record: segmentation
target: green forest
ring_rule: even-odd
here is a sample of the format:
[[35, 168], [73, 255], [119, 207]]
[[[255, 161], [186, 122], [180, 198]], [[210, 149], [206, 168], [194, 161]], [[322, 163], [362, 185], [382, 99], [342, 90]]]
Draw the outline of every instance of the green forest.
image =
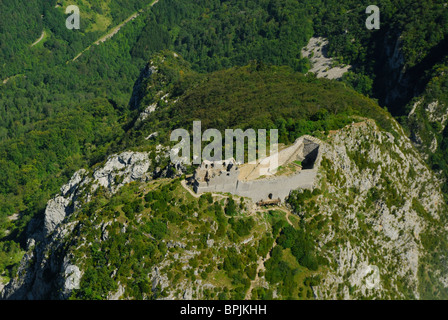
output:
[[[382, 30], [367, 32], [365, 28], [365, 9], [370, 1], [300, 0], [161, 0], [151, 8], [152, 1], [80, 1], [81, 30], [69, 30], [65, 28], [67, 1], [48, 0], [24, 1], [2, 0], [0, 4], [0, 195], [0, 269], [9, 278], [17, 264], [20, 248], [24, 247], [26, 225], [32, 218], [43, 214], [47, 202], [72, 175], [78, 169], [101, 162], [111, 153], [128, 148], [151, 148], [150, 142], [142, 141], [144, 136], [159, 129], [166, 133], [173, 128], [182, 126], [188, 128], [194, 119], [201, 119], [204, 126], [220, 128], [229, 127], [279, 128], [281, 142], [289, 143], [302, 134], [333, 130], [344, 126], [358, 117], [372, 117], [384, 129], [392, 132], [389, 112], [399, 120], [408, 133], [418, 125], [428, 132], [436, 132], [441, 147], [429, 156], [428, 164], [443, 177], [448, 178], [448, 129], [440, 132], [425, 121], [417, 123], [407, 120], [414, 96], [436, 97], [446, 102], [447, 77], [439, 77], [448, 64], [445, 58], [448, 29], [448, 11], [443, 0], [378, 0], [377, 5], [381, 8]], [[149, 60], [161, 51], [178, 53], [185, 61], [180, 65], [167, 65], [164, 75], [182, 100], [178, 108], [160, 110], [145, 123], [133, 126], [144, 105], [130, 105], [135, 82]], [[341, 81], [320, 80], [307, 74], [311, 62], [301, 56], [301, 51], [312, 36], [323, 36], [329, 39], [328, 53], [338, 62], [355, 66]], [[403, 65], [408, 75], [418, 79], [413, 92], [390, 104], [386, 104], [389, 87], [385, 85], [390, 70], [384, 67], [387, 52], [398, 36], [402, 40]], [[139, 16], [125, 25], [111, 39], [97, 46], [93, 43], [137, 11]], [[220, 100], [223, 92], [234, 92], [230, 100]], [[167, 142], [166, 135], [161, 135], [156, 142]], [[37, 45], [31, 46], [45, 32], [45, 37]], [[220, 118], [208, 111], [216, 107]], [[379, 107], [365, 96], [375, 99], [384, 109]], [[151, 93], [146, 93], [144, 102], [151, 100]]]

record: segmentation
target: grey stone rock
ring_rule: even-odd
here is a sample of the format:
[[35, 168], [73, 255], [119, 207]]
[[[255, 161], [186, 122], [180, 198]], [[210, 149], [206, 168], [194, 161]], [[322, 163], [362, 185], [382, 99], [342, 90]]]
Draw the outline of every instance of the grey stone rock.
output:
[[57, 196], [48, 202], [45, 212], [44, 231], [46, 235], [50, 234], [54, 230], [57, 225], [63, 221], [67, 214], [67, 210], [70, 200], [65, 198], [61, 196]]
[[119, 282], [118, 284], [118, 288], [117, 292], [113, 293], [112, 293], [108, 296], [108, 300], [118, 300], [123, 296], [125, 292], [125, 288]]
[[[70, 296], [71, 291], [79, 286], [82, 272], [76, 265], [71, 264], [64, 247], [65, 240], [73, 231], [77, 222], [68, 222], [67, 218], [81, 206], [90, 201], [92, 192], [101, 185], [113, 194], [124, 185], [133, 181], [147, 179], [147, 173], [150, 163], [147, 153], [125, 152], [120, 154], [110, 156], [104, 165], [93, 173], [93, 178], [89, 177], [87, 170], [80, 170], [75, 173], [67, 184], [61, 187], [61, 194], [48, 201], [42, 223], [35, 219], [31, 221], [29, 229], [29, 239], [27, 247], [29, 251], [25, 255], [20, 264], [17, 278], [11, 280], [9, 284], [3, 289], [2, 297], [6, 299], [64, 299]], [[107, 225], [103, 225], [102, 234], [103, 240], [107, 239]], [[47, 281], [50, 277], [53, 281]]]
[[79, 186], [84, 177], [87, 173], [86, 169], [81, 169], [74, 174], [68, 184], [65, 185], [61, 187], [61, 192], [64, 197], [68, 196], [69, 194], [74, 192]]
[[98, 186], [102, 186], [111, 192], [114, 193], [122, 186], [131, 182], [145, 178], [150, 165], [150, 161], [148, 158], [148, 153], [125, 152], [118, 155], [114, 155], [109, 157], [104, 166], [96, 170], [93, 175], [95, 183], [93, 187], [94, 191]]
[[72, 290], [81, 288], [80, 287], [80, 283], [82, 275], [82, 274], [78, 266], [74, 265], [67, 265], [64, 271], [65, 280], [63, 289], [65, 294], [69, 294]]

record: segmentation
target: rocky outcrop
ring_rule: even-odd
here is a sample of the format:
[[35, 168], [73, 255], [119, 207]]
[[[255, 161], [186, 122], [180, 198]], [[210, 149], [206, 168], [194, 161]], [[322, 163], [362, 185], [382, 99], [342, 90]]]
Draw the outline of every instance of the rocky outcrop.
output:
[[58, 225], [66, 218], [66, 216], [73, 212], [78, 205], [77, 200], [80, 188], [90, 181], [90, 179], [87, 175], [87, 170], [81, 169], [74, 174], [69, 182], [60, 188], [60, 194], [48, 201], [44, 217], [44, 235], [46, 236], [53, 232]]
[[[396, 123], [394, 129], [400, 132], [398, 136], [379, 130], [375, 123], [371, 120], [352, 125], [331, 135], [329, 143], [324, 145], [324, 170], [320, 172], [320, 180], [329, 182], [327, 191], [334, 196], [330, 199], [321, 197], [316, 200], [323, 217], [333, 220], [338, 216], [341, 222], [338, 228], [332, 223], [328, 231], [319, 236], [318, 243], [322, 254], [335, 264], [324, 278], [320, 286], [314, 288], [318, 298], [325, 299], [366, 297], [385, 298], [419, 298], [419, 283], [418, 270], [426, 252], [420, 241], [421, 234], [427, 231], [432, 220], [438, 221], [445, 205], [438, 181]], [[407, 291], [406, 297], [399, 287], [405, 278]], [[422, 209], [428, 217], [422, 216]], [[347, 234], [357, 235], [352, 237]]]
[[[397, 123], [392, 120], [393, 127], [390, 133], [380, 129], [373, 120], [364, 119], [341, 130], [330, 132], [328, 137], [319, 142], [319, 156], [313, 188], [318, 188], [324, 191], [315, 195], [310, 203], [296, 211], [303, 223], [306, 232], [310, 233], [316, 244], [319, 256], [328, 262], [319, 285], [313, 285], [313, 293], [317, 299], [354, 299], [363, 297], [378, 298], [419, 298], [419, 270], [426, 255], [421, 238], [434, 221], [439, 221], [444, 204], [439, 183]], [[147, 181], [156, 177], [172, 177], [182, 173], [185, 168], [178, 166], [163, 167], [160, 163], [169, 156], [169, 148], [158, 146], [154, 164], [147, 153], [127, 152], [110, 156], [103, 164], [90, 171], [84, 170], [78, 171], [55, 198], [49, 201], [44, 219], [31, 221], [29, 229], [28, 251], [21, 262], [17, 276], [3, 290], [2, 297], [8, 299], [64, 299], [69, 297], [72, 290], [79, 288], [83, 274], [82, 263], [70, 255], [79, 247], [89, 245], [89, 240], [82, 237], [81, 222], [76, 219], [76, 211], [96, 196], [96, 192], [114, 193], [127, 183], [138, 180]], [[198, 278], [203, 269], [193, 267], [189, 262], [202, 253], [197, 248], [188, 246], [187, 238], [178, 237], [164, 241], [168, 252], [148, 273], [148, 279], [155, 298], [172, 299], [201, 299], [205, 289], [213, 289], [213, 284]], [[174, 284], [166, 272], [175, 261], [182, 263], [182, 272], [189, 272], [198, 277], [193, 280], [184, 279]], [[98, 220], [94, 222], [98, 241], [105, 241], [111, 237], [107, 228], [114, 222]], [[131, 298], [125, 284], [121, 282], [116, 285], [114, 291], [105, 296], [110, 299]], [[267, 283], [264, 276], [260, 276], [260, 284], [273, 290], [273, 296], [282, 298], [276, 285]], [[232, 245], [237, 249], [256, 243], [256, 238], [250, 237]], [[208, 248], [221, 248], [224, 240], [213, 239], [205, 241]], [[446, 285], [447, 272], [443, 270], [431, 270]], [[121, 232], [131, 229], [136, 225], [122, 223]], [[313, 226], [313, 221], [325, 222], [320, 229]], [[209, 229], [215, 234], [218, 225], [214, 222]], [[209, 259], [218, 262], [221, 256], [215, 255]], [[74, 234], [81, 240], [73, 244]], [[252, 213], [257, 213], [256, 206]]]
[[151, 177], [151, 173], [147, 174], [150, 166], [150, 162], [147, 153], [125, 152], [118, 155], [109, 156], [104, 166], [94, 171], [93, 176], [93, 182], [92, 189], [93, 193], [100, 185], [112, 193], [114, 193], [124, 185], [137, 180], [144, 180]]
[[70, 200], [65, 198], [61, 196], [57, 196], [48, 202], [45, 212], [44, 220], [44, 230], [45, 234], [50, 234], [56, 227], [58, 225], [63, 221], [66, 216], [68, 212], [68, 208]]
[[[79, 206], [78, 197], [83, 193], [87, 196], [86, 201], [89, 201], [90, 194], [94, 192], [101, 186], [113, 194], [124, 185], [137, 180], [143, 180], [151, 177], [151, 173], [147, 175], [150, 163], [147, 153], [125, 152], [120, 154], [110, 156], [104, 165], [93, 172], [93, 177], [89, 176], [86, 170], [82, 169], [75, 173], [69, 183], [61, 187], [61, 194], [48, 202], [45, 212], [44, 223], [44, 231], [45, 235], [49, 235], [63, 220]], [[88, 184], [90, 188], [84, 188]]]
[[109, 157], [104, 164], [91, 173], [83, 169], [76, 172], [68, 183], [60, 188], [60, 194], [56, 196], [47, 203], [43, 221], [37, 218], [32, 221], [28, 228], [28, 251], [21, 261], [17, 277], [11, 280], [9, 284], [2, 290], [2, 299], [63, 299], [68, 297], [73, 289], [79, 288], [82, 272], [78, 266], [72, 264], [68, 255], [65, 240], [69, 234], [76, 232], [79, 221], [70, 221], [71, 215], [84, 204], [89, 202], [92, 196], [99, 188], [103, 188], [112, 194], [116, 192], [124, 185], [134, 181], [151, 179], [152, 173], [148, 171], [151, 163], [148, 153], [130, 152], [124, 152]]
[[408, 122], [410, 123], [411, 137], [412, 141], [419, 150], [422, 151], [423, 156], [427, 159], [429, 158], [429, 154], [434, 153], [437, 151], [441, 142], [437, 136], [442, 136], [448, 122], [448, 107], [437, 100], [429, 100], [422, 97], [413, 104], [411, 111], [408, 116]]
[[[140, 114], [136, 122], [141, 122], [145, 120], [155, 111], [160, 107], [171, 102], [176, 104], [177, 100], [170, 102], [170, 93], [166, 92], [166, 84], [171, 82], [172, 72], [176, 73], [180, 71], [173, 69], [171, 63], [174, 61], [176, 65], [185, 67], [185, 70], [189, 69], [188, 64], [176, 53], [169, 51], [164, 51], [152, 56], [152, 58], [141, 72], [139, 77], [135, 83], [129, 105], [134, 109], [140, 109]], [[171, 71], [166, 73], [168, 67]]]
[[345, 73], [348, 72], [351, 67], [351, 65], [335, 66], [335, 61], [331, 58], [327, 57], [327, 48], [329, 43], [327, 39], [320, 37], [312, 37], [306, 47], [302, 49], [302, 56], [311, 59], [312, 67], [309, 72], [315, 73], [318, 78], [338, 79], [342, 78]]
[[66, 298], [70, 294], [72, 290], [81, 288], [80, 287], [80, 283], [82, 275], [82, 274], [78, 266], [69, 264], [68, 264], [64, 266], [64, 276], [65, 280], [63, 288], [63, 293]]

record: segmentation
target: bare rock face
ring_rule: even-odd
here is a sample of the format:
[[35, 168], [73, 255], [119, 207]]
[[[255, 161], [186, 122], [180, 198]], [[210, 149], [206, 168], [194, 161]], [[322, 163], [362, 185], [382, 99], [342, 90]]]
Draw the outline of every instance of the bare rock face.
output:
[[157, 107], [157, 103], [154, 103], [150, 105], [146, 107], [146, 108], [140, 115], [139, 120], [142, 121], [146, 120], [149, 116], [149, 115], [155, 111]]
[[113, 293], [112, 293], [108, 296], [108, 300], [119, 300], [121, 296], [125, 293], [125, 289], [119, 282], [118, 284], [118, 288], [117, 292]]
[[61, 192], [63, 196], [67, 196], [75, 191], [83, 180], [87, 173], [88, 172], [84, 169], [78, 170], [80, 171], [75, 172], [69, 183], [61, 187]]
[[45, 234], [50, 234], [55, 228], [59, 223], [61, 223], [66, 216], [68, 207], [70, 200], [65, 198], [61, 196], [57, 196], [48, 202], [45, 212], [45, 216], [44, 229]]
[[327, 39], [319, 37], [312, 37], [309, 42], [307, 46], [302, 50], [302, 56], [309, 58], [313, 66], [309, 71], [310, 72], [315, 73], [318, 78], [339, 79], [347, 72], [348, 72], [351, 67], [350, 65], [338, 66], [333, 66], [334, 62], [332, 58], [327, 57], [327, 52], [326, 54], [328, 43], [329, 43]]
[[83, 186], [91, 180], [87, 175], [87, 170], [82, 169], [76, 172], [75, 172], [70, 181], [60, 188], [61, 194], [56, 196], [47, 203], [44, 220], [44, 235], [48, 235], [55, 230], [55, 229], [66, 217], [68, 215], [74, 211], [78, 204], [76, 201], [79, 193]]
[[[324, 154], [325, 169], [319, 175], [322, 180], [331, 177], [327, 190], [335, 197], [330, 201], [323, 197], [316, 200], [324, 217], [333, 217], [337, 214], [341, 220], [339, 227], [321, 235], [317, 241], [320, 248], [333, 247], [328, 250], [322, 248], [322, 254], [336, 263], [326, 275], [320, 285], [314, 288], [319, 299], [349, 299], [368, 296], [378, 298], [405, 298], [399, 286], [402, 279], [406, 279], [408, 295], [419, 299], [419, 266], [426, 253], [420, 241], [421, 234], [427, 230], [430, 222], [417, 211], [416, 204], [425, 211], [430, 219], [439, 220], [443, 207], [443, 199], [439, 182], [398, 126], [394, 128], [400, 135], [395, 136], [378, 128], [374, 121], [368, 121], [349, 126], [330, 135], [330, 143], [326, 144]], [[348, 235], [363, 234], [362, 238]], [[337, 209], [339, 205], [344, 205], [344, 210]], [[395, 194], [394, 200], [387, 198]]]
[[82, 273], [79, 268], [78, 266], [69, 264], [65, 266], [64, 275], [65, 280], [63, 288], [64, 296], [68, 296], [72, 290], [81, 288], [80, 287], [80, 283], [82, 275]]
[[105, 165], [101, 168], [96, 170], [93, 175], [94, 180], [93, 191], [95, 191], [99, 185], [114, 193], [124, 185], [134, 181], [143, 179], [150, 176], [146, 174], [150, 166], [150, 162], [147, 153], [125, 152], [118, 155], [114, 155], [109, 157]]
[[69, 234], [76, 231], [78, 221], [70, 222], [70, 215], [91, 199], [91, 194], [101, 186], [113, 194], [126, 184], [138, 180], [150, 178], [148, 171], [151, 163], [147, 153], [129, 152], [109, 156], [104, 165], [96, 170], [91, 174], [85, 169], [77, 171], [66, 185], [62, 186], [60, 194], [48, 201], [43, 221], [33, 220], [29, 226], [28, 251], [24, 256], [20, 264], [17, 278], [11, 280], [9, 284], [2, 289], [1, 298], [6, 299], [64, 299], [70, 296], [71, 291], [78, 288], [83, 273], [78, 266], [72, 264], [66, 253], [65, 240]]

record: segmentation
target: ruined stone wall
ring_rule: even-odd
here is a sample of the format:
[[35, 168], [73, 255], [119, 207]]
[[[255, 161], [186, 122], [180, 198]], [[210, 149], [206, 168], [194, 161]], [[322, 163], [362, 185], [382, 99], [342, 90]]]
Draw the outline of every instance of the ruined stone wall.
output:
[[291, 176], [277, 177], [270, 179], [266, 179], [243, 182], [238, 180], [236, 189], [230, 193], [245, 197], [251, 198], [254, 201], [267, 200], [272, 194], [272, 199], [280, 198], [283, 202], [289, 195], [291, 191], [299, 188], [304, 189], [312, 189], [317, 175], [317, 170], [304, 170]]
[[236, 190], [236, 186], [238, 181], [238, 171], [233, 171], [229, 172], [228, 171], [228, 175], [225, 173], [215, 177], [209, 182], [195, 182], [194, 189], [195, 193], [212, 192], [232, 192]]
[[322, 143], [316, 138], [309, 136], [304, 136], [296, 140], [292, 146], [281, 151], [279, 162], [284, 164], [297, 158], [302, 159], [305, 164], [304, 169], [297, 173], [287, 176], [279, 176], [253, 180], [249, 181], [243, 181], [238, 179], [239, 170], [232, 170], [213, 177], [210, 181], [196, 181], [194, 185], [194, 191], [198, 193], [209, 192], [222, 192], [250, 198], [256, 202], [270, 198], [275, 199], [279, 198], [283, 201], [288, 197], [291, 191], [297, 189], [312, 189], [317, 175], [317, 171], [320, 165], [322, 150]]
[[[283, 166], [289, 162], [299, 159], [301, 162], [302, 158], [304, 145], [302, 136], [296, 140], [294, 144], [280, 151], [278, 154], [267, 157], [259, 162], [250, 173], [250, 174], [245, 177], [240, 176], [240, 180], [254, 180], [264, 175], [270, 175], [275, 174], [278, 167]], [[275, 158], [277, 159], [275, 163]]]

